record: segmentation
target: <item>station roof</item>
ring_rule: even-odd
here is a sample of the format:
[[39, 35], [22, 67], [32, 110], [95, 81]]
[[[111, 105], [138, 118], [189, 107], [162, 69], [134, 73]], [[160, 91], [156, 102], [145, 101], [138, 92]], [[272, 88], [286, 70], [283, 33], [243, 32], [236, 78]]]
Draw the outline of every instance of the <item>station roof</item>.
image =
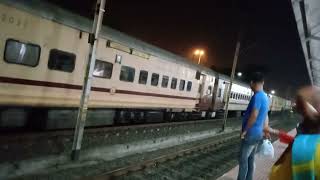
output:
[[320, 0], [291, 0], [292, 5], [294, 13], [301, 42], [308, 71], [310, 79], [313, 85], [320, 86]]

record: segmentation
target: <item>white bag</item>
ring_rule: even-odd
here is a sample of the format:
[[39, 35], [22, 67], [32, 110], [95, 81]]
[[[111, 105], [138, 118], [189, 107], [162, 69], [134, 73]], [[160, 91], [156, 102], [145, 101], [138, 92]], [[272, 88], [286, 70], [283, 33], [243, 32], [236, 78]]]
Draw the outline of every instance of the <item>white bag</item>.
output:
[[270, 140], [266, 139], [264, 139], [258, 150], [258, 155], [263, 158], [269, 158], [273, 159], [274, 157], [274, 149], [272, 143], [271, 144]]

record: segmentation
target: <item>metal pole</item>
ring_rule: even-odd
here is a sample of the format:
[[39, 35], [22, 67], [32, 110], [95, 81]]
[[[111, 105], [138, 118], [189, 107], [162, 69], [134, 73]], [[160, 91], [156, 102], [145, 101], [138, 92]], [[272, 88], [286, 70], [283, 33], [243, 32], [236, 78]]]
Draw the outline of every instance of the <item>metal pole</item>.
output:
[[235, 74], [235, 72], [237, 64], [239, 53], [241, 42], [240, 43], [241, 39], [241, 33], [240, 31], [236, 47], [236, 49], [233, 62], [232, 70], [230, 79], [230, 83], [228, 88], [227, 97], [226, 109], [224, 113], [223, 123], [222, 130], [223, 131], [225, 130], [227, 117], [228, 115], [229, 101], [230, 97], [231, 89]]
[[87, 113], [88, 107], [88, 102], [90, 94], [92, 78], [96, 57], [96, 49], [97, 45], [98, 37], [102, 23], [103, 17], [103, 15], [105, 11], [105, 0], [97, 0], [96, 7], [95, 16], [94, 20], [91, 34], [89, 36], [90, 49], [89, 54], [87, 65], [84, 78], [84, 84], [82, 90], [82, 94], [80, 102], [80, 105], [78, 113], [76, 126], [73, 143], [72, 150], [71, 159], [74, 160], [78, 160], [79, 158], [82, 140]]

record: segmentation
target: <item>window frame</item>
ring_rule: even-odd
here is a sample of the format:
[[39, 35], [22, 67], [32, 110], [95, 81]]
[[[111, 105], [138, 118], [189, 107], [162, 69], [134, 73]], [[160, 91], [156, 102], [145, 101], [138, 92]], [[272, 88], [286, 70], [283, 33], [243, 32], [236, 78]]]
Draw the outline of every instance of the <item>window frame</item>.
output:
[[210, 92], [206, 94], [208, 95], [212, 95], [213, 87], [214, 86], [209, 85], [207, 91], [208, 92]]
[[[119, 77], [119, 81], [125, 82], [134, 83], [135, 78], [135, 74], [136, 70], [135, 68], [131, 66], [121, 65]], [[121, 79], [121, 71], [122, 67], [126, 67], [131, 68], [134, 70], [133, 79], [132, 81], [122, 80]]]
[[[171, 80], [170, 88], [174, 90], [178, 89], [177, 88], [177, 85], [178, 79], [174, 77], [172, 77]], [[172, 85], [172, 82], [175, 81], [175, 85], [173, 89]]]
[[[160, 74], [156, 73], [152, 73], [151, 75], [151, 79], [150, 84], [151, 86], [158, 87], [159, 85]], [[154, 75], [155, 75], [159, 76], [157, 78], [157, 84], [156, 85], [152, 84], [152, 79]]]
[[[185, 90], [185, 86], [186, 82], [185, 84], [186, 81], [182, 79], [180, 79], [179, 87], [179, 91], [184, 91]], [[183, 87], [183, 89], [180, 89], [181, 82], [184, 82]]]
[[[75, 71], [76, 63], [76, 54], [64, 51], [57, 49], [53, 48], [55, 49], [50, 49], [49, 54], [49, 56], [47, 66], [49, 70], [57, 71], [62, 72], [69, 73], [73, 73], [74, 69]], [[50, 68], [49, 64], [50, 62], [51, 56], [51, 52], [54, 51], [58, 51], [64, 53], [62, 54], [66, 54], [74, 56], [74, 65], [72, 69], [72, 71], [66, 71], [58, 69], [54, 69]]]
[[[163, 75], [162, 76], [161, 87], [163, 88], [167, 88], [169, 84], [169, 80], [170, 80], [169, 76]], [[165, 86], [163, 86], [163, 82], [165, 81], [163, 81], [166, 77], [167, 79], [167, 85]]]
[[[139, 75], [138, 84], [145, 85], [148, 83], [149, 72], [145, 70], [140, 70]], [[142, 72], [146, 72], [147, 76], [145, 83], [140, 83], [140, 79], [141, 75]]]
[[113, 74], [113, 68], [114, 64], [110, 62], [105, 61], [97, 59], [96, 58], [96, 62], [95, 63], [99, 61], [103, 63], [110, 64], [112, 65], [112, 69], [111, 73], [110, 78], [107, 77], [97, 76], [92, 73], [93, 77], [98, 78], [107, 79], [111, 79]]
[[[41, 50], [42, 50], [40, 45], [32, 43], [26, 43], [12, 38], [8, 38], [5, 43], [4, 50], [3, 58], [6, 63], [13, 64], [21, 65], [30, 67], [34, 67], [38, 66], [40, 62]], [[29, 45], [36, 47], [40, 48], [39, 49], [38, 57], [37, 62], [34, 66], [29, 65], [25, 64], [18, 63], [14, 62], [11, 62], [6, 59], [6, 54], [7, 50], [6, 46], [7, 48], [8, 41], [13, 41], [24, 44]]]
[[[192, 81], [188, 81], [187, 84], [186, 91], [190, 92], [192, 89]], [[188, 86], [189, 88], [189, 83], [190, 84], [191, 84], [189, 89]]]
[[218, 98], [221, 98], [222, 94], [222, 89], [220, 87], [218, 90]]

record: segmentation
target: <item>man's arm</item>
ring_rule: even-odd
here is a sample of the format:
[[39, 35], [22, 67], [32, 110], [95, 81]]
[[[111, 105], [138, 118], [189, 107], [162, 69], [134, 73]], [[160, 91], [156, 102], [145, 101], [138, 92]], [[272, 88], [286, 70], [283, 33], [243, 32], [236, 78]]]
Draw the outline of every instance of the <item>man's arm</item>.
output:
[[265, 121], [264, 122], [264, 131], [269, 131], [269, 119], [267, 114]]
[[267, 114], [265, 121], [264, 122], [264, 134], [266, 138], [271, 139], [270, 132], [272, 130], [269, 126], [269, 119]]

